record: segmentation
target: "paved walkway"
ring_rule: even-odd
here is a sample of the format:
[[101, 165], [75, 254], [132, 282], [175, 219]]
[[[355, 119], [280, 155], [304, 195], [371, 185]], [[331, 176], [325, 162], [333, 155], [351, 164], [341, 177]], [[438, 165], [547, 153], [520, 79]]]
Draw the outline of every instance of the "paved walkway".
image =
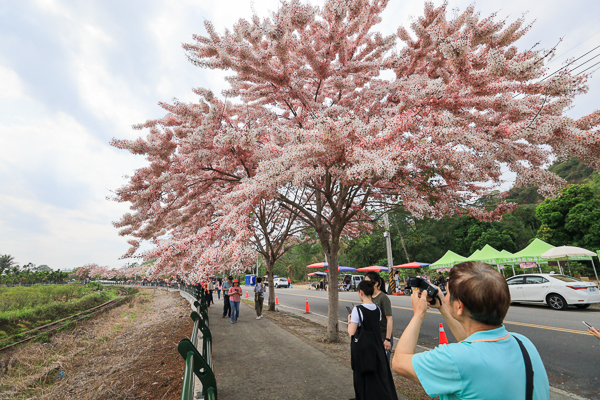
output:
[[213, 338], [213, 350], [214, 370], [217, 382], [219, 400], [262, 399], [295, 399], [346, 400], [354, 397], [351, 368], [331, 358], [303, 340], [283, 329], [267, 318], [257, 320], [253, 307], [240, 303], [240, 319], [232, 325], [229, 318], [221, 318], [223, 301], [215, 301], [216, 304], [209, 309], [210, 327]]

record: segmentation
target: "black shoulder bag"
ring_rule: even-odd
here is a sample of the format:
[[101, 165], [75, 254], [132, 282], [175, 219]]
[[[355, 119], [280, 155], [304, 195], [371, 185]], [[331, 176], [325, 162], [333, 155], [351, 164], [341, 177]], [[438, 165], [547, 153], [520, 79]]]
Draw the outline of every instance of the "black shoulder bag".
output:
[[526, 376], [526, 400], [532, 400], [533, 396], [533, 390], [534, 386], [533, 381], [534, 373], [532, 367], [532, 363], [529, 355], [525, 347], [521, 341], [517, 337], [513, 336], [519, 345], [522, 352], [525, 364]]
[[[362, 316], [362, 311], [363, 307], [359, 305], [358, 307], [359, 322], [360, 320], [359, 326], [351, 339], [351, 359], [352, 369], [359, 373], [365, 373], [377, 371], [378, 358], [377, 353], [377, 343], [375, 342], [374, 335], [367, 331], [365, 331]], [[381, 342], [379, 344], [381, 347]]]

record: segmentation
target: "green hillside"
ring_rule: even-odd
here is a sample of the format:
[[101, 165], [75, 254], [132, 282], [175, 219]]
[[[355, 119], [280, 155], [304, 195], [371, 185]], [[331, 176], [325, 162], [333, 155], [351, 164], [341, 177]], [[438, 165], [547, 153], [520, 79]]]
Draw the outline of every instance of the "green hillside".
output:
[[[590, 167], [582, 163], [576, 158], [572, 158], [565, 161], [558, 161], [548, 168], [549, 171], [553, 172], [571, 184], [588, 184], [596, 192], [600, 191], [600, 175]], [[536, 205], [542, 203], [544, 199], [537, 192], [538, 186], [532, 186], [524, 188], [514, 188], [509, 191], [507, 199], [522, 204], [532, 204]]]

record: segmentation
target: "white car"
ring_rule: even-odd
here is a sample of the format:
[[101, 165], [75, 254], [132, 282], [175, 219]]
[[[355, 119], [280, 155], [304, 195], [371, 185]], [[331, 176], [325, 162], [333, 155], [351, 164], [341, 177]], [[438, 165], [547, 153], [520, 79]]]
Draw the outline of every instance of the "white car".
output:
[[595, 303], [600, 303], [600, 291], [595, 283], [582, 281], [575, 278], [563, 275], [553, 274], [529, 274], [515, 276], [507, 279], [507, 283], [510, 291], [511, 298], [511, 302], [515, 303], [520, 302], [545, 303], [554, 310], [563, 310], [572, 305], [578, 308], [586, 308]]
[[289, 286], [287, 278], [274, 278], [273, 281], [274, 287], [277, 288], [281, 288], [283, 287], [288, 288]]

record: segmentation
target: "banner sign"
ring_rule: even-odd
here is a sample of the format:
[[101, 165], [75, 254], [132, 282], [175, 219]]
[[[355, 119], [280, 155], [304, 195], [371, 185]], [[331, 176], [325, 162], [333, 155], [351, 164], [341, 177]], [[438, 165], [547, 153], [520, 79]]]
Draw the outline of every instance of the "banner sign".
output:
[[533, 268], [537, 267], [537, 263], [533, 262], [522, 262], [519, 264], [521, 268], [525, 269], [529, 268]]

